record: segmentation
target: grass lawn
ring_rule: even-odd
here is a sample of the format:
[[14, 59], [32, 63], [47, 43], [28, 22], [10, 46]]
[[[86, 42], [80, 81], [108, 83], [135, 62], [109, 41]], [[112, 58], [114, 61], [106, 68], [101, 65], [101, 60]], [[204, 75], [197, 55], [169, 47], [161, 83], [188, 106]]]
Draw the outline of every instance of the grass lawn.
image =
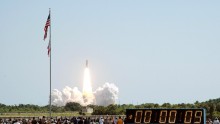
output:
[[[44, 116], [49, 117], [49, 113], [0, 113], [0, 117], [40, 117]], [[64, 117], [79, 116], [80, 116], [79, 113], [80, 112], [65, 112], [61, 113], [52, 113], [52, 117], [60, 117], [60, 116]], [[92, 114], [87, 114], [84, 116], [88, 116]]]

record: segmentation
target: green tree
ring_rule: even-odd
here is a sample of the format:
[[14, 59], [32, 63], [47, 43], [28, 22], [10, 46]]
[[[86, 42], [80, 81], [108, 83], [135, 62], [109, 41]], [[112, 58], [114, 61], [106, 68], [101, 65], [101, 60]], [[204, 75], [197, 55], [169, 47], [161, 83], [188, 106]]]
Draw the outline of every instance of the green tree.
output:
[[93, 113], [91, 114], [94, 115], [103, 115], [108, 114], [106, 112], [106, 108], [103, 106], [96, 106], [94, 109]]
[[214, 113], [216, 108], [215, 104], [211, 103], [210, 103], [209, 107], [210, 105], [210, 118], [213, 118]]
[[106, 108], [106, 114], [111, 115], [116, 115], [117, 113], [117, 109], [118, 109], [117, 105], [111, 104], [112, 105], [108, 105]]
[[164, 103], [164, 105], [163, 103], [161, 107], [164, 108], [172, 108], [172, 105], [169, 103]]
[[220, 103], [219, 101], [216, 105], [216, 111], [220, 112]]
[[66, 104], [64, 108], [66, 111], [81, 111], [82, 107], [79, 103], [73, 102], [70, 102], [66, 103]]

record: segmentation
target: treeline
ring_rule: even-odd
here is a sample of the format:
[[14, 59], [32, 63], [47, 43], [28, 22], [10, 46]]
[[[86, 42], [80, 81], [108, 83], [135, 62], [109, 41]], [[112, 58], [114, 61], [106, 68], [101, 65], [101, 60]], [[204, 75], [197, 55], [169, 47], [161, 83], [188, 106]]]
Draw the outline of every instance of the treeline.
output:
[[[93, 108], [93, 115], [124, 115], [126, 111], [126, 109], [131, 108], [205, 108], [206, 110], [206, 114], [208, 118], [220, 117], [220, 98], [216, 99], [211, 99], [207, 101], [203, 102], [199, 102], [197, 101], [193, 104], [183, 103], [179, 104], [175, 104], [165, 103], [161, 105], [153, 103], [146, 103], [138, 105], [128, 104], [116, 105], [118, 104], [112, 104], [105, 107], [104, 106], [90, 105], [86, 106], [92, 108]], [[0, 104], [0, 113], [37, 113], [35, 112], [43, 113], [47, 113], [49, 110], [49, 106], [41, 106], [28, 104], [10, 105]], [[81, 112], [83, 107], [78, 103], [73, 102], [69, 102], [64, 106], [52, 106], [51, 110], [55, 113], [59, 113], [73, 111], [78, 111], [80, 115], [81, 114], [85, 114]]]
[[220, 98], [216, 99], [211, 99], [207, 101], [203, 102], [196, 101], [194, 104], [184, 103], [179, 104], [175, 104], [165, 103], [161, 105], [153, 103], [146, 103], [138, 105], [127, 104], [119, 105], [110, 105], [106, 107], [100, 106], [93, 106], [94, 110], [93, 114], [95, 115], [98, 114], [104, 114], [115, 115], [113, 114], [120, 115], [125, 114], [126, 110], [126, 109], [131, 108], [202, 108], [206, 109], [206, 114], [207, 118], [215, 119], [213, 118], [218, 117], [220, 117]]

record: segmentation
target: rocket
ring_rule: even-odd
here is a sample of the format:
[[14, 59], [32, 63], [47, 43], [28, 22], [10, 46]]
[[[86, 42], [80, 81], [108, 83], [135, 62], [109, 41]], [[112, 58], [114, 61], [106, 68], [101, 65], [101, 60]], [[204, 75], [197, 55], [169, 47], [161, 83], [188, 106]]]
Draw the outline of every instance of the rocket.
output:
[[88, 60], [86, 60], [86, 68], [88, 68]]

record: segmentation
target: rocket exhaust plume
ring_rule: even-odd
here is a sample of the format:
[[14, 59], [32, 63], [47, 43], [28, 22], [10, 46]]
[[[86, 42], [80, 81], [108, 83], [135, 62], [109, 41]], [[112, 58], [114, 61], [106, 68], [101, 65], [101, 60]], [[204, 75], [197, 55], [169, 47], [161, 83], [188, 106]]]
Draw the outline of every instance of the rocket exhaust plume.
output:
[[83, 84], [82, 93], [77, 87], [71, 88], [68, 86], [67, 86], [61, 91], [60, 91], [56, 89], [53, 90], [51, 96], [52, 94], [52, 98], [51, 100], [53, 105], [62, 106], [63, 106], [68, 102], [76, 102], [84, 106], [91, 104], [96, 105], [100, 105], [105, 106], [116, 103], [116, 99], [118, 99], [118, 95], [119, 91], [117, 86], [115, 84], [111, 83], [105, 83], [103, 86], [99, 87], [93, 92], [92, 87], [92, 85], [90, 73], [88, 65], [88, 60], [86, 60], [86, 66], [84, 72]]
[[94, 96], [92, 90], [91, 81], [90, 72], [88, 66], [88, 60], [86, 60], [86, 67], [84, 73], [83, 88], [83, 98], [84, 102], [90, 104], [94, 102]]
[[88, 60], [86, 60], [86, 67], [84, 73], [83, 88], [83, 94], [87, 94], [92, 93], [92, 89], [91, 82], [90, 72], [88, 66]]

